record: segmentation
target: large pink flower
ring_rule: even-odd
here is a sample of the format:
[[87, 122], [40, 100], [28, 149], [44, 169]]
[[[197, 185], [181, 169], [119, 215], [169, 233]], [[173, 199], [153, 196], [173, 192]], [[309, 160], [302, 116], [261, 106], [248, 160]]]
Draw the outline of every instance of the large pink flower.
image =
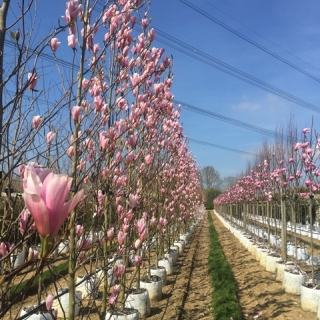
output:
[[61, 226], [67, 218], [69, 214], [80, 201], [83, 195], [83, 190], [79, 191], [74, 197], [67, 202], [65, 202], [71, 189], [72, 179], [65, 175], [58, 175], [51, 172], [47, 169], [36, 169], [31, 168], [26, 170], [24, 180], [24, 198], [26, 205], [30, 212], [35, 222], [38, 233], [44, 238], [48, 236], [52, 238], [56, 236]]

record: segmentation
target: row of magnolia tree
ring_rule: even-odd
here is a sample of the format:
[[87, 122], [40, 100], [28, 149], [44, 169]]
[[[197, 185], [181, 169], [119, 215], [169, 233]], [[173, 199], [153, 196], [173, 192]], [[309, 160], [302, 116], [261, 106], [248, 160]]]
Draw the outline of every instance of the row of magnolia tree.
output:
[[[53, 19], [53, 29], [45, 35], [37, 23], [37, 2], [32, 0], [18, 4], [4, 1], [0, 9], [0, 69], [0, 111], [1, 219], [0, 247], [1, 317], [18, 305], [22, 307], [25, 295], [35, 278], [59, 258], [53, 254], [61, 241], [67, 241], [69, 247], [68, 286], [71, 293], [76, 291], [76, 271], [87, 263], [90, 273], [97, 262], [102, 267], [110, 266], [109, 257], [122, 256], [123, 264], [114, 270], [118, 281], [111, 296], [106, 276], [104, 283], [101, 316], [109, 309], [123, 304], [127, 287], [125, 275], [130, 252], [134, 251], [134, 261], [138, 268], [150, 250], [140, 250], [148, 247], [152, 239], [157, 239], [159, 256], [191, 221], [202, 200], [195, 161], [189, 151], [179, 120], [181, 108], [174, 107], [171, 89], [173, 80], [171, 60], [164, 55], [164, 50], [152, 46], [155, 36], [148, 15], [148, 5], [141, 0], [84, 1], [72, 0], [67, 2], [63, 20]], [[11, 290], [11, 284], [24, 279], [24, 274], [30, 274], [27, 283], [19, 295]], [[20, 251], [29, 252], [22, 265], [16, 268], [12, 258]], [[69, 320], [74, 318], [74, 294], [70, 294]], [[39, 302], [46, 298], [39, 280]], [[39, 252], [33, 248], [40, 243]]]
[[[265, 142], [261, 149], [254, 166], [248, 167], [247, 174], [242, 177], [231, 187], [224, 191], [221, 195], [214, 199], [214, 204], [217, 211], [226, 214], [232, 219], [232, 217], [242, 220], [244, 229], [247, 230], [247, 225], [255, 222], [252, 218], [260, 217], [267, 227], [269, 242], [270, 238], [271, 226], [279, 227], [278, 223], [281, 219], [281, 252], [283, 260], [287, 261], [287, 223], [289, 219], [294, 228], [295, 243], [297, 243], [296, 223], [306, 221], [313, 227], [316, 219], [315, 212], [319, 205], [318, 198], [320, 187], [320, 169], [318, 169], [320, 141], [316, 132], [309, 128], [304, 128], [301, 132], [300, 140], [298, 140], [298, 132], [291, 123], [286, 133], [278, 134], [277, 144], [270, 146]], [[313, 238], [312, 234], [313, 228], [310, 228], [311, 234], [311, 256], [313, 256]], [[258, 159], [264, 159], [260, 164]]]

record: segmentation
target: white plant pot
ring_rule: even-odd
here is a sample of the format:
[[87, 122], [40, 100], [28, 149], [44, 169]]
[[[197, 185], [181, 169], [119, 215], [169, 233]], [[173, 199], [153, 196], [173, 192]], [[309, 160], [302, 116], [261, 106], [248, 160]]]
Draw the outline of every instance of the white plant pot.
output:
[[155, 266], [151, 266], [150, 270], [151, 276], [155, 275], [160, 277], [162, 282], [162, 286], [165, 286], [167, 283], [167, 273], [165, 267], [160, 267], [159, 265], [157, 269]]
[[85, 277], [77, 277], [77, 283], [82, 283], [77, 286], [77, 290], [81, 291], [83, 299], [90, 298], [96, 299], [98, 297], [99, 289], [99, 281], [98, 277], [93, 276], [83, 281], [83, 278]]
[[283, 281], [283, 274], [285, 269], [292, 269], [294, 267], [294, 263], [292, 262], [283, 263], [283, 262], [280, 258], [280, 260], [276, 262], [276, 266], [275, 277], [277, 281]]
[[178, 260], [178, 251], [175, 251], [171, 250], [163, 255], [165, 256], [163, 257], [167, 258], [167, 259], [172, 261], [172, 264], [173, 266], [176, 265], [176, 264]]
[[185, 242], [182, 240], [178, 240], [180, 241], [174, 241], [174, 245], [178, 246], [179, 248], [179, 254], [182, 254], [184, 250], [185, 246]]
[[117, 310], [119, 309], [109, 310], [106, 314], [105, 320], [138, 320], [139, 318], [139, 314], [138, 310], [132, 309], [126, 309], [126, 307], [123, 311]]
[[96, 275], [99, 280], [100, 285], [104, 280], [104, 278], [107, 274], [108, 281], [107, 279], [108, 285], [109, 286], [113, 286], [115, 284], [116, 278], [114, 275], [114, 273], [113, 268], [107, 268], [106, 267], [107, 271], [105, 275], [105, 271], [103, 269], [99, 268], [97, 271]]
[[188, 242], [189, 238], [189, 234], [187, 233], [183, 234], [180, 234], [180, 240], [183, 240], [185, 242], [185, 246]]
[[160, 277], [156, 276], [151, 276], [151, 279], [149, 280], [143, 281], [145, 280], [140, 280], [140, 287], [148, 290], [149, 296], [150, 301], [160, 301], [162, 298], [162, 281]]
[[58, 250], [59, 254], [67, 254], [69, 251], [69, 241], [65, 241], [61, 242], [58, 246]]
[[[68, 318], [69, 310], [69, 294], [68, 289], [59, 289], [58, 291], [58, 295], [64, 292], [65, 290], [65, 293], [58, 298], [56, 298], [53, 302], [53, 308], [57, 310], [58, 310], [58, 315], [59, 317], [63, 317], [64, 313], [67, 318]], [[80, 303], [82, 299], [82, 291], [77, 290], [75, 293], [75, 316], [79, 316], [80, 307]]]
[[301, 308], [306, 311], [315, 312], [319, 311], [318, 310], [319, 303], [320, 299], [320, 288], [318, 289], [311, 287], [308, 286], [308, 283], [301, 285]]
[[286, 269], [284, 270], [283, 277], [282, 288], [283, 288], [285, 292], [295, 295], [300, 295], [301, 293], [301, 284], [305, 283], [307, 278], [305, 273], [303, 272], [298, 272], [300, 271], [295, 272], [296, 268], [290, 269], [292, 270]]
[[167, 275], [169, 275], [173, 274], [173, 269], [172, 260], [167, 259], [163, 258], [165, 259], [160, 259], [158, 262], [158, 266], [160, 266], [165, 267]]
[[266, 257], [268, 254], [269, 253], [268, 250], [264, 249], [262, 251], [261, 249], [260, 260], [260, 265], [264, 267], [266, 267]]
[[[29, 316], [28, 316], [23, 319], [34, 320], [54, 320], [53, 316], [48, 312], [44, 312], [42, 313], [34, 313]], [[30, 312], [38, 306], [31, 306], [29, 307], [23, 308], [21, 311], [20, 316], [24, 316], [26, 314]]]
[[12, 265], [13, 263], [13, 267], [16, 268], [20, 266], [24, 263], [25, 257], [25, 253], [24, 251], [20, 251], [16, 254], [11, 254], [10, 259]]
[[128, 294], [125, 302], [125, 306], [126, 308], [130, 308], [138, 310], [139, 315], [139, 319], [141, 319], [145, 318], [149, 316], [151, 312], [150, 307], [150, 303], [149, 294], [147, 289], [142, 289], [142, 288], [139, 290], [133, 290]]
[[266, 271], [273, 273], [277, 272], [276, 271], [276, 262], [280, 260], [281, 260], [280, 256], [273, 254], [268, 254], [266, 257]]
[[170, 250], [176, 251], [179, 258], [179, 247], [176, 245], [171, 245], [170, 248]]

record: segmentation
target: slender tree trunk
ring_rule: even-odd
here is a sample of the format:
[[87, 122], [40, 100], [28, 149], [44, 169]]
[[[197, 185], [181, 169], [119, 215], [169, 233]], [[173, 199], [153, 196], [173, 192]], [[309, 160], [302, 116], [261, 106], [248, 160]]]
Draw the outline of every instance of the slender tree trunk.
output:
[[[6, 31], [6, 20], [8, 11], [10, 4], [10, 0], [3, 0], [2, 4], [0, 8], [0, 155], [4, 154], [3, 153], [3, 116], [4, 112], [3, 99], [3, 72], [4, 66], [3, 68], [4, 60], [4, 50]], [[0, 190], [2, 189], [1, 182], [0, 183]]]

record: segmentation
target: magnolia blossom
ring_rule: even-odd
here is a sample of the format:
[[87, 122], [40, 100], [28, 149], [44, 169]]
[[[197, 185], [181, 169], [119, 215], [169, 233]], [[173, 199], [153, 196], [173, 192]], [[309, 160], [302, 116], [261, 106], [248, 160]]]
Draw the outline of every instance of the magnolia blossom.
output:
[[79, 122], [80, 122], [81, 118], [80, 114], [81, 110], [81, 107], [79, 106], [74, 106], [71, 112], [72, 113], [72, 117], [74, 121]]
[[24, 191], [23, 195], [26, 206], [29, 210], [35, 222], [36, 228], [41, 237], [45, 238], [48, 236], [53, 238], [57, 235], [60, 228], [67, 218], [69, 214], [80, 201], [84, 194], [83, 190], [79, 191], [73, 198], [66, 202], [66, 200], [69, 194], [72, 182], [72, 179], [65, 175], [61, 175], [55, 174], [48, 169], [43, 169], [34, 165], [28, 165], [25, 170], [23, 183]]
[[34, 116], [32, 122], [33, 127], [34, 129], [38, 129], [38, 128], [40, 125], [42, 121], [42, 118], [38, 115], [36, 116]]
[[56, 52], [56, 51], [61, 43], [61, 42], [58, 41], [58, 38], [52, 38], [50, 41], [50, 46], [52, 51], [55, 52]]
[[84, 231], [84, 227], [81, 225], [77, 225], [75, 229], [75, 232], [78, 237], [81, 237], [83, 235]]
[[76, 45], [76, 39], [74, 35], [75, 34], [72, 34], [68, 36], [68, 46], [73, 49], [75, 49]]
[[48, 144], [50, 144], [54, 138], [55, 137], [55, 133], [51, 131], [49, 132], [48, 133], [46, 137], [46, 140]]
[[0, 255], [3, 257], [7, 256], [10, 248], [9, 249], [9, 245], [3, 242], [1, 242], [0, 245]]
[[49, 312], [52, 308], [53, 303], [54, 299], [54, 296], [50, 295], [49, 294], [46, 298], [45, 303], [46, 301], [46, 307]]
[[19, 217], [19, 230], [22, 235], [23, 235], [28, 231], [33, 229], [35, 225], [34, 224], [33, 219], [30, 214], [29, 210], [25, 208], [26, 209], [23, 209]]
[[37, 83], [39, 78], [38, 77], [36, 73], [28, 73], [28, 87], [31, 91], [35, 90], [35, 87]]

